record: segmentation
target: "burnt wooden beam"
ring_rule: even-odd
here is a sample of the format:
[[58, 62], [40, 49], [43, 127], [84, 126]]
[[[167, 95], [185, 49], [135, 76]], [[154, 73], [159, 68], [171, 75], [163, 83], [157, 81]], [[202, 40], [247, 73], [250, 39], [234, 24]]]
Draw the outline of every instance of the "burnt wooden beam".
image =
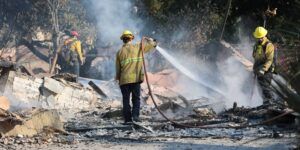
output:
[[109, 97], [94, 83], [93, 81], [89, 81], [88, 84], [99, 94], [106, 98]]

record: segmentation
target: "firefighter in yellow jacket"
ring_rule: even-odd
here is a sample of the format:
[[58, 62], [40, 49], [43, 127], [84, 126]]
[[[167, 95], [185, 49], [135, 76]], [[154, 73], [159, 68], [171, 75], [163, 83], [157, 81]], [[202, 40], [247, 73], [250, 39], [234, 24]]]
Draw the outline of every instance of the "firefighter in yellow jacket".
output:
[[[139, 116], [140, 106], [140, 92], [141, 88], [140, 84], [144, 81], [143, 59], [142, 54], [140, 50], [141, 43], [133, 44], [132, 41], [135, 38], [131, 31], [125, 30], [120, 38], [123, 42], [123, 45], [116, 55], [116, 78], [119, 82], [120, 87], [123, 99], [123, 113], [125, 124], [132, 122], [132, 120], [136, 122], [140, 122]], [[144, 52], [146, 53], [155, 48], [157, 43], [154, 39], [148, 38], [144, 44]], [[132, 97], [132, 111], [130, 104], [130, 93]]]
[[274, 54], [275, 48], [273, 44], [271, 42], [266, 36], [268, 32], [265, 28], [261, 27], [257, 27], [254, 32], [253, 35], [256, 39], [257, 41], [254, 47], [253, 52], [254, 63], [253, 70], [256, 76], [257, 76], [258, 82], [262, 90], [262, 92], [264, 100], [264, 104], [267, 105], [271, 104], [274, 100], [274, 97], [271, 90], [271, 85], [272, 75], [274, 71], [275, 67], [274, 60]]
[[64, 54], [65, 60], [69, 67], [67, 67], [68, 72], [76, 74], [77, 78], [76, 77], [76, 81], [78, 81], [79, 73], [80, 73], [80, 69], [79, 60], [81, 65], [85, 64], [84, 63], [84, 55], [82, 50], [81, 43], [78, 39], [79, 35], [77, 31], [71, 31], [71, 36], [69, 39], [65, 40], [64, 44], [65, 48]]

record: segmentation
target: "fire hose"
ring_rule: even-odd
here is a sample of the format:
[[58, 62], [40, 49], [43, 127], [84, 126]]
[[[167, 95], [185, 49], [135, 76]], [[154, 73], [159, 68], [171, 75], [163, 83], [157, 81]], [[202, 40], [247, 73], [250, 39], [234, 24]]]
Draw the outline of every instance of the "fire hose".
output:
[[144, 71], [145, 75], [146, 82], [149, 92], [148, 94], [153, 102], [154, 105], [157, 110], [161, 115], [163, 118], [170, 122], [174, 125], [185, 128], [200, 128], [204, 129], [215, 128], [236, 128], [236, 129], [249, 127], [253, 127], [261, 125], [267, 124], [277, 119], [292, 113], [295, 111], [287, 111], [279, 115], [269, 119], [255, 124], [251, 124], [236, 126], [217, 126], [199, 125], [200, 126], [194, 125], [196, 126], [179, 123], [167, 117], [158, 106], [155, 100], [150, 86], [149, 79], [147, 74], [147, 70], [145, 61], [144, 56], [144, 40], [150, 38], [144, 37], [143, 37], [141, 41], [141, 43], [140, 50], [142, 54], [143, 66]]

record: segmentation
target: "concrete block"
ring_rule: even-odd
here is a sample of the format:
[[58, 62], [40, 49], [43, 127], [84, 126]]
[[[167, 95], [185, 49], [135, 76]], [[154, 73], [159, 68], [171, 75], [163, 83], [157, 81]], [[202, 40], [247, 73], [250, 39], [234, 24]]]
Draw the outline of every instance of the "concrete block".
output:
[[51, 109], [63, 109], [68, 108], [66, 109], [74, 108], [78, 109], [87, 108], [91, 107], [97, 100], [97, 94], [92, 90], [87, 89], [83, 87], [74, 86], [70, 83], [63, 83], [54, 79], [46, 77], [43, 79], [35, 77], [23, 75], [16, 72], [10, 72], [8, 76], [7, 82], [5, 90], [8, 95], [3, 94], [6, 96], [12, 97], [11, 107], [19, 108], [29, 108], [33, 107]]
[[19, 103], [18, 105], [20, 105], [26, 107], [26, 106], [31, 107], [38, 107], [40, 106], [39, 101], [41, 95], [40, 92], [41, 82], [33, 82], [35, 81], [21, 76], [19, 77], [15, 77], [13, 82], [12, 89], [12, 94]]
[[51, 78], [46, 77], [45, 76], [44, 81], [43, 87], [52, 92], [57, 94], [62, 92], [64, 90], [65, 86], [63, 84], [56, 80]]

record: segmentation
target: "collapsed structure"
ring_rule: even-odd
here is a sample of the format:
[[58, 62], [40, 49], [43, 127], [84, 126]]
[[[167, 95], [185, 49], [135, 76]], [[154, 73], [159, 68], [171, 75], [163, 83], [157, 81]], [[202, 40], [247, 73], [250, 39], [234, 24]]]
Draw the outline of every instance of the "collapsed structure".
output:
[[[259, 121], [271, 116], [275, 116], [285, 111], [284, 109], [277, 107], [268, 109], [260, 108], [250, 108], [238, 107], [239, 103], [235, 103], [231, 109], [226, 110], [222, 101], [212, 103], [212, 100], [206, 97], [200, 97], [196, 99], [189, 99], [180, 94], [184, 87], [176, 83], [180, 75], [176, 70], [170, 69], [161, 71], [154, 74], [148, 73], [149, 79], [153, 93], [160, 109], [171, 119], [180, 123], [193, 126], [206, 126], [206, 128], [234, 128], [221, 131], [217, 129], [186, 129], [167, 122], [158, 113], [149, 97], [146, 85], [142, 83], [142, 99], [143, 107], [141, 111], [141, 117], [145, 123], [134, 127], [142, 132], [130, 132], [131, 127], [120, 125], [121, 119], [121, 95], [118, 85], [113, 81], [103, 81], [85, 78], [80, 78], [78, 83], [73, 82], [75, 77], [70, 74], [64, 74], [51, 76], [44, 71], [34, 72], [41, 66], [29, 68], [25, 65], [18, 66], [16, 63], [5, 60], [1, 60], [0, 92], [4, 97], [0, 99], [1, 123], [0, 128], [0, 132], [3, 137], [18, 136], [32, 137], [42, 133], [54, 132], [80, 139], [86, 138], [94, 138], [109, 135], [113, 138], [150, 139], [157, 137], [173, 137], [176, 135], [180, 137], [207, 137], [209, 136], [218, 137], [243, 138], [245, 134], [253, 136], [253, 132], [261, 132], [275, 136], [279, 134], [271, 129], [266, 129], [263, 131], [256, 131], [260, 128], [254, 128], [252, 132], [245, 130], [235, 130], [236, 127], [247, 125], [256, 124], [250, 119], [259, 120]], [[249, 69], [252, 64], [248, 61], [237, 51], [227, 43], [222, 42], [224, 46], [233, 49], [233, 55], [244, 65]], [[295, 116], [290, 114], [286, 117], [278, 121], [288, 123], [294, 122]], [[220, 107], [224, 110], [219, 114], [214, 111], [214, 107]], [[79, 136], [72, 135], [77, 132]], [[244, 132], [242, 135], [236, 132]], [[72, 115], [61, 115], [66, 113]], [[74, 142], [74, 138], [72, 138], [71, 143]], [[276, 128], [280, 132], [280, 128]], [[160, 134], [156, 134], [159, 130]]]

